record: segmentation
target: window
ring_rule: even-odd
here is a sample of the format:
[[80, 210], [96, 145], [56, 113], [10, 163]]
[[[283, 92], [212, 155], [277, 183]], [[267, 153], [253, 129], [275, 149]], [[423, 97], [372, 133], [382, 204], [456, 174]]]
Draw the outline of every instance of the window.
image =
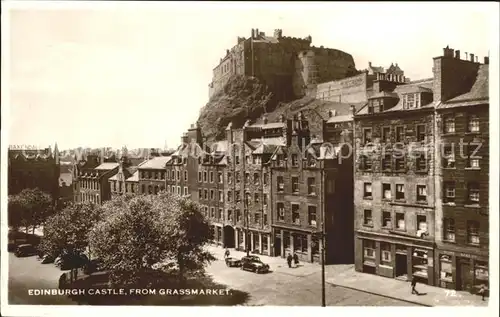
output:
[[297, 154], [293, 154], [291, 155], [292, 159], [292, 166], [297, 167], [298, 165], [298, 156]]
[[206, 182], [207, 182], [207, 173], [205, 170], [203, 173], [203, 181]]
[[367, 145], [365, 144], [372, 142], [372, 129], [370, 128], [364, 128], [363, 131], [363, 144]]
[[416, 156], [416, 170], [422, 172], [427, 170], [427, 162], [424, 154], [420, 154], [417, 158]]
[[444, 227], [443, 233], [444, 235], [443, 240], [451, 242], [454, 242], [455, 240], [455, 222], [453, 218], [444, 218], [443, 221], [443, 229]]
[[390, 170], [391, 168], [391, 155], [389, 154], [385, 154], [382, 160], [382, 169], [385, 170]]
[[161, 179], [164, 180], [165, 178], [165, 172], [161, 172]]
[[451, 257], [448, 255], [441, 255], [440, 258], [440, 280], [443, 281], [451, 282], [453, 281], [452, 264]]
[[254, 203], [256, 203], [256, 204], [260, 202], [260, 198], [258, 193], [254, 193]]
[[467, 145], [467, 159], [466, 166], [467, 168], [478, 169], [480, 168], [480, 163], [479, 159], [482, 157], [475, 153], [478, 145], [480, 146], [481, 144], [477, 144], [471, 143]]
[[134, 184], [130, 184], [130, 189], [131, 193], [135, 193], [135, 185]]
[[383, 127], [382, 130], [382, 141], [388, 143], [390, 143], [391, 139], [390, 141], [391, 128], [389, 127]]
[[446, 145], [444, 146], [443, 161], [443, 168], [455, 168], [455, 153], [454, 146], [452, 145]]
[[284, 183], [283, 176], [277, 176], [277, 180], [278, 190], [276, 191], [280, 192], [283, 192], [284, 190]]
[[308, 206], [308, 224], [311, 226], [317, 226], [316, 213], [316, 206]]
[[184, 171], [184, 181], [187, 181], [188, 179], [188, 172], [186, 171]]
[[268, 222], [267, 213], [268, 212], [264, 211], [263, 216], [263, 224], [264, 226], [268, 225]]
[[480, 132], [479, 119], [477, 115], [470, 115], [468, 119], [468, 132]]
[[265, 192], [263, 195], [263, 205], [266, 206], [267, 206], [268, 202], [268, 196]]
[[245, 173], [245, 183], [248, 184], [250, 183], [250, 173]]
[[180, 171], [178, 171], [180, 170], [176, 171], [177, 180], [180, 180]]
[[239, 166], [240, 162], [239, 156], [235, 156], [235, 162], [237, 166], [238, 164]]
[[415, 96], [416, 94], [411, 93], [409, 94], [405, 94], [403, 97], [403, 107], [404, 109], [415, 108], [416, 106], [415, 100]]
[[387, 211], [383, 211], [382, 214], [382, 227], [385, 228], [392, 228], [392, 218], [391, 213]]
[[300, 225], [300, 220], [299, 205], [297, 204], [293, 204], [291, 205], [292, 215], [292, 223], [297, 224], [295, 225]]
[[235, 198], [236, 202], [240, 202], [241, 200], [240, 191], [238, 190], [239, 191], [235, 191]]
[[177, 194], [180, 195], [181, 195], [181, 187], [179, 186], [177, 186]]
[[268, 184], [268, 173], [264, 173], [263, 178], [263, 184], [266, 185]]
[[210, 216], [211, 218], [215, 218], [215, 209], [216, 208], [212, 207], [210, 209]]
[[[202, 199], [203, 197], [203, 193], [202, 189], [198, 189], [198, 193], [199, 199]], [[170, 187], [170, 186], [171, 185], [167, 186]]]
[[422, 124], [418, 125], [417, 124], [416, 131], [417, 142], [421, 142], [425, 141], [426, 131], [426, 126]]
[[479, 199], [480, 195], [479, 190], [479, 183], [474, 182], [470, 182], [468, 185], [468, 203], [471, 204], [479, 204]]
[[380, 245], [381, 252], [380, 257], [381, 255], [380, 259], [382, 263], [383, 264], [388, 265], [386, 264], [390, 264], [391, 260], [391, 245], [388, 243], [381, 242]]
[[404, 213], [396, 213], [396, 229], [405, 231], [405, 220]]
[[169, 179], [170, 179], [170, 170], [167, 170], [166, 174], [166, 178]]
[[251, 163], [251, 158], [248, 154], [246, 157], [245, 155], [246, 163], [246, 164], [250, 165]]
[[228, 221], [232, 222], [233, 220], [232, 210], [227, 210], [227, 217]]
[[375, 246], [375, 242], [370, 240], [363, 240], [364, 256], [366, 258], [375, 258], [375, 251], [376, 247]]
[[228, 172], [227, 174], [228, 184], [232, 184], [232, 173]]
[[372, 211], [370, 210], [364, 210], [364, 212], [363, 225], [366, 226], [373, 227]]
[[211, 189], [210, 192], [210, 198], [211, 200], [215, 200], [215, 194], [214, 190]]
[[388, 200], [389, 200], [393, 197], [392, 196], [391, 184], [384, 183], [383, 185], [382, 183], [382, 195], [383, 199]]
[[219, 198], [219, 202], [223, 202], [224, 200], [224, 195], [222, 190], [219, 190], [218, 193]]
[[313, 177], [309, 177], [307, 181], [308, 189], [308, 194], [311, 195], [316, 195], [316, 187], [315, 178]]
[[207, 200], [208, 200], [208, 190], [206, 189], [204, 189], [204, 199]]
[[224, 209], [220, 208], [218, 210], [217, 218], [220, 220], [222, 220], [223, 216], [222, 218], [223, 214], [223, 210]]
[[239, 222], [241, 221], [241, 211], [240, 209], [236, 209], [236, 221]]
[[372, 198], [372, 184], [370, 183], [364, 183], [364, 197], [365, 199], [370, 198]]
[[298, 177], [292, 177], [292, 191], [294, 194], [298, 194], [299, 192], [299, 181]]
[[372, 163], [371, 158], [365, 155], [360, 155], [360, 170], [371, 170], [372, 168]]
[[[261, 215], [258, 211], [256, 214], [255, 212], [255, 224], [260, 225], [261, 223]], [[255, 239], [254, 240], [255, 242]]]
[[246, 192], [245, 195], [245, 202], [248, 206], [251, 202], [251, 196], [249, 192]]
[[184, 195], [187, 196], [188, 194], [188, 187], [184, 187]]
[[417, 201], [421, 201], [425, 202], [427, 200], [427, 196], [426, 185], [417, 185]]
[[240, 177], [240, 173], [235, 173], [236, 181], [236, 183], [240, 183], [241, 179]]
[[405, 169], [405, 162], [404, 158], [396, 158], [395, 161], [395, 169], [398, 171], [404, 171]]
[[396, 142], [404, 142], [404, 128], [403, 126], [400, 126], [396, 127]]
[[277, 220], [280, 221], [284, 221], [284, 204], [280, 202], [278, 203], [277, 204]]
[[218, 183], [222, 184], [223, 182], [223, 174], [222, 172], [218, 172]]
[[444, 120], [444, 131], [442, 131], [446, 134], [447, 133], [455, 133], [455, 121], [454, 117], [450, 116], [446, 116]]
[[198, 182], [202, 182], [202, 172], [200, 172], [202, 171], [198, 172]]
[[148, 194], [153, 194], [153, 187], [154, 186], [150, 185], [148, 187]]
[[210, 171], [210, 183], [213, 183], [214, 181], [214, 175], [213, 171]]
[[444, 202], [447, 203], [454, 203], [455, 201], [455, 182], [450, 181], [448, 182], [444, 182], [443, 187], [444, 185]]
[[424, 215], [417, 215], [417, 234], [421, 233], [420, 234], [421, 237], [422, 235], [422, 233], [427, 233], [427, 227], [426, 216]]
[[233, 192], [229, 191], [227, 193], [227, 202], [231, 202], [231, 201], [232, 197], [231, 199], [232, 193]]
[[467, 238], [468, 243], [472, 244], [477, 245], [480, 243], [479, 232], [479, 223], [476, 221], [467, 221]]
[[260, 182], [259, 174], [258, 173], [254, 173], [254, 185], [258, 185]]

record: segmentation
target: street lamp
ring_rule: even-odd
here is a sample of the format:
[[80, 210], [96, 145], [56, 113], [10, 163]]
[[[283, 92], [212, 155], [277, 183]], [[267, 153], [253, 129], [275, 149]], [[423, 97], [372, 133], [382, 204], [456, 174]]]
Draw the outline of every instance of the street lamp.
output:
[[[321, 266], [322, 276], [321, 274], [322, 280], [322, 307], [326, 307], [325, 280], [325, 224], [325, 211], [324, 202], [321, 202], [321, 214], [322, 212], [321, 221], [322, 225], [321, 232], [322, 245], [321, 250]], [[325, 196], [324, 185], [324, 162], [322, 162], [321, 166], [321, 195], [320, 199], [323, 200]]]

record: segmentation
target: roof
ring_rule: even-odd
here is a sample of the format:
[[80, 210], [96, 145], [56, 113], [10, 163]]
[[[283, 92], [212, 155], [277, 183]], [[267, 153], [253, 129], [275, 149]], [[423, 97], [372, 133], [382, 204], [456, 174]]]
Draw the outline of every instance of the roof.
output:
[[132, 176], [126, 179], [127, 182], [138, 182], [139, 180], [139, 171], [135, 171]]
[[72, 184], [73, 176], [72, 178], [72, 173], [61, 173], [59, 177], [59, 186], [63, 186], [63, 181], [67, 187], [68, 186]]
[[138, 168], [141, 169], [164, 169], [166, 165], [170, 160], [172, 156], [157, 156], [159, 157], [154, 157], [140, 165]]
[[119, 166], [119, 163], [111, 162], [106, 162], [101, 164], [94, 169], [99, 170], [111, 170]]
[[353, 118], [352, 114], [348, 114], [350, 115], [334, 116], [332, 117], [327, 120], [327, 123], [336, 123], [341, 122], [352, 121], [353, 119]]
[[270, 123], [260, 123], [253, 124], [250, 126], [251, 128], [270, 129], [282, 128], [285, 127], [285, 123], [283, 122], [274, 122]]
[[123, 175], [119, 172], [113, 176], [108, 179], [110, 180], [117, 180], [122, 181], [130, 177], [136, 172], [138, 167], [136, 166], [131, 166], [133, 167], [128, 167], [123, 169]]
[[449, 108], [465, 106], [470, 106], [480, 104], [489, 103], [489, 65], [480, 65], [478, 71], [476, 78], [474, 83], [469, 91], [463, 94], [453, 98], [443, 103], [439, 107], [440, 109], [445, 108]]
[[398, 98], [398, 94], [393, 92], [381, 91], [382, 92], [378, 92], [369, 97], [368, 99], [372, 99], [388, 97], [389, 98]]

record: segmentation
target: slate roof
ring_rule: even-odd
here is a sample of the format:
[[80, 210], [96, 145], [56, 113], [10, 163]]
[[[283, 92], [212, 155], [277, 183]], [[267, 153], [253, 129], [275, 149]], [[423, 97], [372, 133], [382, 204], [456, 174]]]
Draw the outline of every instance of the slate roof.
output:
[[94, 169], [99, 170], [111, 170], [119, 166], [119, 163], [111, 162], [106, 162], [101, 164]]
[[485, 64], [486, 65], [480, 65], [478, 71], [476, 79], [474, 83], [469, 91], [463, 94], [453, 98], [441, 104], [438, 108], [440, 109], [445, 108], [449, 108], [466, 106], [470, 106], [480, 104], [487, 102], [489, 103], [489, 65]]
[[139, 171], [135, 171], [132, 176], [125, 180], [128, 182], [138, 182], [139, 180]]
[[159, 157], [154, 157], [140, 165], [138, 168], [141, 169], [164, 169], [166, 165], [170, 160], [172, 156], [157, 156]]

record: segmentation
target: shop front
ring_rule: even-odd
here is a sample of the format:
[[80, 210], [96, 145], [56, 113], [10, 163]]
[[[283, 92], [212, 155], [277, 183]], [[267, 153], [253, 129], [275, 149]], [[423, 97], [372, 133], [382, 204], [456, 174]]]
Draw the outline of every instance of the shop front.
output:
[[465, 291], [472, 293], [476, 293], [483, 284], [489, 290], [489, 263], [487, 254], [478, 254], [448, 250], [438, 249], [436, 252], [436, 260], [438, 264], [436, 267], [436, 272], [438, 285], [443, 288]]
[[365, 234], [357, 232], [356, 241], [355, 269], [361, 272], [407, 281], [415, 277], [419, 283], [434, 285], [434, 250], [432, 245], [432, 241], [421, 241], [414, 239], [394, 238], [388, 235], [382, 236], [370, 233]]
[[310, 262], [320, 262], [320, 257], [319, 251], [320, 249], [320, 241], [316, 238], [315, 238], [311, 232], [295, 230], [292, 230], [288, 228], [282, 228], [276, 227], [273, 229], [274, 245], [274, 255], [283, 257], [284, 258], [290, 254], [297, 254], [299, 261]]
[[248, 248], [252, 254], [271, 255], [271, 235], [269, 232], [265, 232], [254, 230], [249, 230], [247, 233], [247, 230], [242, 228], [235, 228], [234, 231], [235, 246], [237, 250], [244, 251]]

